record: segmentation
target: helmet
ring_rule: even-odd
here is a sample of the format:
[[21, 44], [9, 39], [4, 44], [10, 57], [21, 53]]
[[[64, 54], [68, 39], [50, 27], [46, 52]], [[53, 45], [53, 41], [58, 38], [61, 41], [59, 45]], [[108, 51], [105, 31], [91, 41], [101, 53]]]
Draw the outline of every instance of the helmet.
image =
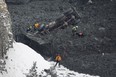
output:
[[77, 28], [78, 28], [78, 26], [74, 26]]
[[35, 27], [38, 28], [39, 28], [40, 24], [39, 23], [35, 23]]

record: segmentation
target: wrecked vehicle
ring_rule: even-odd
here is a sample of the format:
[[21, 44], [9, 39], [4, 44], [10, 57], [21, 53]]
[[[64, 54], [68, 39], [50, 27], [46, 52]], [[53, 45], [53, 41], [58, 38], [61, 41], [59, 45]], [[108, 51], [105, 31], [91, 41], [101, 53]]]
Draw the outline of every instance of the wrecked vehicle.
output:
[[[65, 29], [67, 27], [78, 23], [80, 19], [80, 17], [74, 7], [72, 7], [65, 12], [59, 17], [55, 20], [52, 22], [51, 22], [48, 24], [46, 29], [42, 29], [44, 30], [40, 32], [38, 30], [38, 33], [25, 33], [24, 35], [28, 38], [37, 42], [40, 44], [44, 44], [47, 42], [43, 42], [46, 40], [41, 39], [41, 34], [42, 35], [46, 35], [49, 31], [50, 34], [50, 32], [55, 30], [56, 29]], [[42, 36], [43, 37], [45, 36]]]
[[80, 18], [80, 17], [74, 7], [71, 8], [65, 12], [58, 18], [54, 21], [50, 23], [49, 22], [49, 26], [48, 30], [51, 31], [57, 28], [65, 29], [64, 28], [66, 27], [77, 23]]

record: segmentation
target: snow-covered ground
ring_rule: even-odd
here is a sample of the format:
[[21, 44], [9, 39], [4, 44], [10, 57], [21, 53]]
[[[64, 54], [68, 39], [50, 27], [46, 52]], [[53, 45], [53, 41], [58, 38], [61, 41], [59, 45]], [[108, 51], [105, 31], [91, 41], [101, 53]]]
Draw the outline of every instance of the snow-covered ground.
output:
[[[29, 72], [31, 68], [32, 68], [34, 63], [36, 62], [36, 70], [38, 77], [40, 77], [39, 75], [46, 77], [51, 77], [51, 74], [49, 73], [47, 73], [43, 70], [46, 69], [51, 69], [52, 67], [52, 72], [56, 74], [56, 77], [100, 77], [98, 76], [92, 76], [87, 74], [83, 74], [68, 70], [68, 69], [61, 65], [60, 69], [59, 67], [55, 67], [54, 69], [55, 62], [49, 62], [44, 59], [41, 55], [37, 53], [32, 49], [26, 45], [25, 45], [21, 43], [15, 43], [17, 42], [13, 43], [13, 48], [9, 49], [8, 53], [5, 55], [8, 56], [8, 57], [9, 58], [5, 59], [6, 63], [5, 68], [7, 71], [2, 71], [4, 72], [0, 73], [0, 77], [30, 77], [30, 76], [26, 76], [31, 73]], [[32, 75], [31, 77], [34, 77]]]

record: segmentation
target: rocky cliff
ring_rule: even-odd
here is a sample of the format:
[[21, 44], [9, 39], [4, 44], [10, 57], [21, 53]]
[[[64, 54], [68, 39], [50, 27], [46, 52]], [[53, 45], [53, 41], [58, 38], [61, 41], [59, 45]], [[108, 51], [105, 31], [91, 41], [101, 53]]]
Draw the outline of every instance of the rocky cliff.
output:
[[5, 4], [4, 0], [0, 0], [0, 56], [3, 56], [10, 47], [12, 47], [13, 37], [11, 30], [11, 21], [9, 11], [8, 13], [6, 2]]
[[[60, 63], [67, 67], [75, 71], [99, 75], [103, 77], [114, 77], [116, 76], [115, 72], [116, 70], [115, 68], [116, 64], [115, 59], [116, 61], [115, 53], [116, 49], [115, 48], [116, 42], [115, 37], [116, 39], [116, 33], [115, 35], [116, 29], [115, 25], [116, 23], [116, 13], [115, 9], [116, 5], [116, 1], [114, 0], [92, 0], [92, 3], [88, 2], [88, 0], [49, 0], [51, 1], [45, 0], [35, 0], [28, 3], [29, 4], [19, 5], [9, 4], [8, 6], [10, 11], [13, 23], [13, 33], [19, 37], [15, 40], [28, 44], [31, 47], [35, 49], [37, 52], [42, 54], [43, 55], [48, 56], [48, 55], [53, 57], [57, 53], [61, 53], [63, 57], [63, 61]], [[50, 44], [43, 45], [39, 48], [37, 43], [31, 42], [28, 41], [31, 40], [26, 38], [22, 35], [19, 35], [24, 32], [25, 32], [28, 26], [32, 25], [36, 22], [41, 22], [41, 23], [45, 22], [47, 23], [54, 20], [55, 19], [71, 6], [74, 6], [79, 14], [81, 18], [80, 22], [77, 24], [79, 27], [77, 31], [78, 32], [83, 32], [85, 36], [81, 38], [77, 36], [72, 36], [71, 29], [73, 27], [67, 27], [66, 29], [62, 30], [63, 29], [58, 29], [45, 36], [40, 37], [43, 39], [48, 39], [50, 40]]]

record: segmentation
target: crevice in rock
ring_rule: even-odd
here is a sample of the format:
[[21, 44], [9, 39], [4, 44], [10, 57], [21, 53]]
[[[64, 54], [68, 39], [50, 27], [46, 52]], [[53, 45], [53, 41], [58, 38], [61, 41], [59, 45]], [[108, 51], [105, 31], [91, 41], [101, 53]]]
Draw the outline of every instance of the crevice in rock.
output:
[[21, 42], [27, 45], [33, 49], [38, 53], [45, 57], [46, 56], [51, 56], [53, 52], [51, 52], [51, 43], [47, 43], [43, 44], [42, 45], [38, 43], [38, 42], [31, 39], [26, 36], [26, 35], [23, 34], [19, 34], [14, 37], [16, 37], [16, 41], [19, 42]]

